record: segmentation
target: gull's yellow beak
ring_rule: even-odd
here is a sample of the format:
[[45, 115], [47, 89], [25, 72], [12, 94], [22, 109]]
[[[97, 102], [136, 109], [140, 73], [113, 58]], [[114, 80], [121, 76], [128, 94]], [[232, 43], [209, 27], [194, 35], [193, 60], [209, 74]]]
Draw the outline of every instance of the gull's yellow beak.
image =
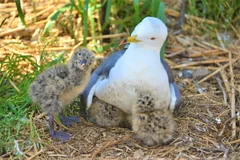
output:
[[131, 36], [126, 39], [122, 40], [119, 45], [119, 46], [127, 43], [133, 43], [140, 42], [142, 41], [137, 39], [137, 35], [133, 35], [135, 36]]

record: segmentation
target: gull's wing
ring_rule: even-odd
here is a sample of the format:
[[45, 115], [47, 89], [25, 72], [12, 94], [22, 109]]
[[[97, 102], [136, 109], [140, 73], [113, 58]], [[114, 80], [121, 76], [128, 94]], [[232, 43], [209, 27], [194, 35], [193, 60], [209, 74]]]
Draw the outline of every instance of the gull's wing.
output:
[[174, 80], [174, 76], [171, 69], [168, 64], [169, 63], [165, 62], [161, 57], [161, 61], [167, 73], [169, 80], [170, 87], [171, 93], [170, 109], [173, 111], [179, 109], [179, 106], [180, 108], [182, 97], [181, 99], [181, 94]]
[[126, 50], [125, 49], [116, 52], [112, 54], [99, 65], [97, 69], [92, 73], [90, 80], [87, 86], [81, 95], [81, 102], [82, 104], [86, 109], [87, 105], [87, 101], [89, 100], [91, 101], [94, 95], [94, 86], [99, 79], [99, 78], [103, 77], [103, 76], [107, 78], [111, 69], [113, 68], [120, 57], [124, 54]]

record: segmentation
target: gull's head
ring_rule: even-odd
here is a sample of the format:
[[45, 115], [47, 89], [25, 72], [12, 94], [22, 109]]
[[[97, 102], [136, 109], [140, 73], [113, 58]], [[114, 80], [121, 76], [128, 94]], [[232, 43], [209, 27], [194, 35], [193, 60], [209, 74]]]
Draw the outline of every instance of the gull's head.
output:
[[128, 43], [135, 43], [140, 45], [141, 46], [151, 47], [156, 48], [161, 48], [168, 34], [166, 25], [159, 19], [154, 17], [146, 17], [136, 26], [130, 37], [129, 37], [125, 40], [121, 42], [121, 44]]

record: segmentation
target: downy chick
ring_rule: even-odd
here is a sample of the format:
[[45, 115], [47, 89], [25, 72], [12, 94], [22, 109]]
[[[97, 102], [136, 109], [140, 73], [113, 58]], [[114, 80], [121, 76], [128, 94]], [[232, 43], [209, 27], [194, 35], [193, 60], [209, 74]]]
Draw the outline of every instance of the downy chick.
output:
[[131, 121], [131, 116], [127, 114], [118, 108], [101, 100], [94, 96], [93, 99], [92, 105], [87, 111], [88, 120], [93, 123], [97, 124], [104, 127], [118, 127], [120, 126], [125, 128], [129, 128]]
[[136, 104], [133, 106], [132, 123], [132, 127], [134, 132], [136, 133], [137, 137], [143, 141], [143, 143], [149, 146], [161, 144], [165, 144], [171, 141], [173, 138], [176, 128], [176, 124], [173, 118], [171, 111], [166, 108], [160, 109], [157, 106], [157, 110], [154, 103], [154, 98], [152, 97], [150, 93], [143, 93], [145, 94], [140, 94]]
[[[35, 81], [33, 81], [29, 88], [29, 95], [34, 103], [38, 104], [44, 112], [48, 113], [49, 119], [50, 135], [54, 138], [66, 141], [70, 138], [70, 134], [62, 131], [58, 132], [54, 131], [54, 114], [59, 113], [76, 97], [83, 91], [87, 84], [89, 80], [94, 61], [94, 54], [89, 50], [85, 48], [77, 48], [74, 52], [69, 61], [66, 65], [64, 64], [57, 65], [45, 71], [38, 76]], [[65, 119], [69, 123], [75, 120], [70, 118], [69, 120]], [[75, 119], [76, 122], [80, 120]]]

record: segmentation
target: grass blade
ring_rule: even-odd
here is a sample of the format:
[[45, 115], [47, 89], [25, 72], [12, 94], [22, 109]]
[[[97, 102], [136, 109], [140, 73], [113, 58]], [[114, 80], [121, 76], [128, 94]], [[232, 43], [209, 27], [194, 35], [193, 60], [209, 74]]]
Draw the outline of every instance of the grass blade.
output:
[[134, 20], [135, 24], [138, 24], [140, 21], [139, 8], [139, 0], [135, 0], [133, 1], [134, 3], [134, 7], [135, 11], [134, 16]]
[[[95, 37], [96, 36], [95, 31], [96, 31], [95, 26], [95, 22], [93, 16], [90, 16], [93, 14], [92, 10], [93, 12], [93, 7], [90, 7], [88, 11], [89, 11], [88, 14], [89, 12], [89, 17], [91, 28], [91, 33], [92, 37]], [[96, 41], [94, 38], [93, 41], [94, 45], [96, 42]]]
[[105, 23], [109, 23], [110, 19], [111, 8], [112, 4], [112, 0], [108, 0], [107, 3], [107, 5], [105, 17]]
[[49, 33], [50, 29], [51, 29], [60, 13], [65, 12], [67, 10], [71, 8], [72, 4], [66, 4], [66, 5], [53, 12], [49, 17], [50, 17], [50, 19], [47, 23], [44, 28], [43, 35], [44, 36]]
[[141, 10], [142, 12], [148, 9], [149, 7], [150, 9], [150, 5], [151, 1], [149, 0], [145, 0], [141, 8], [143, 8]]
[[161, 0], [152, 0], [152, 15], [153, 17], [157, 17], [159, 7], [160, 1]]
[[[163, 21], [163, 23], [166, 23], [165, 6], [163, 2], [160, 2], [159, 6], [158, 11], [157, 17]], [[165, 41], [161, 49], [160, 53], [160, 57], [163, 58], [164, 58], [166, 43], [166, 41]]]
[[70, 15], [70, 21], [69, 19], [70, 23], [70, 31], [71, 35], [73, 38], [76, 44], [78, 43], [78, 41], [75, 35], [74, 29], [73, 26], [73, 19], [72, 21], [73, 17], [73, 13], [72, 15], [73, 9], [74, 6], [76, 9], [76, 6], [74, 2], [74, 0], [71, 0]]
[[110, 17], [112, 2], [112, 0], [108, 0], [107, 3], [107, 5], [105, 13], [104, 23], [102, 27], [102, 31], [105, 31], [107, 26], [108, 27], [109, 27]]
[[1, 22], [0, 27], [1, 28], [4, 23], [8, 18], [6, 18]]
[[74, 0], [73, 1], [71, 0], [71, 2], [77, 11], [78, 11], [79, 15], [83, 16], [83, 9], [82, 4], [80, 0], [78, 0], [78, 4], [77, 6]]
[[160, 53], [160, 57], [164, 59], [165, 50], [166, 46], [166, 39], [162, 46]]
[[83, 21], [83, 27], [84, 25], [83, 29], [83, 33], [84, 37], [82, 38], [84, 38], [83, 41], [83, 45], [86, 46], [88, 33], [88, 8], [90, 1], [91, 0], [85, 0], [84, 5]]
[[26, 27], [27, 27], [27, 25], [25, 21], [24, 15], [21, 7], [21, 1], [19, 0], [15, 0], [18, 13], [19, 16], [23, 25]]
[[157, 17], [160, 19], [165, 23], [166, 23], [166, 19], [165, 10], [165, 6], [163, 2], [160, 2], [158, 12]]

